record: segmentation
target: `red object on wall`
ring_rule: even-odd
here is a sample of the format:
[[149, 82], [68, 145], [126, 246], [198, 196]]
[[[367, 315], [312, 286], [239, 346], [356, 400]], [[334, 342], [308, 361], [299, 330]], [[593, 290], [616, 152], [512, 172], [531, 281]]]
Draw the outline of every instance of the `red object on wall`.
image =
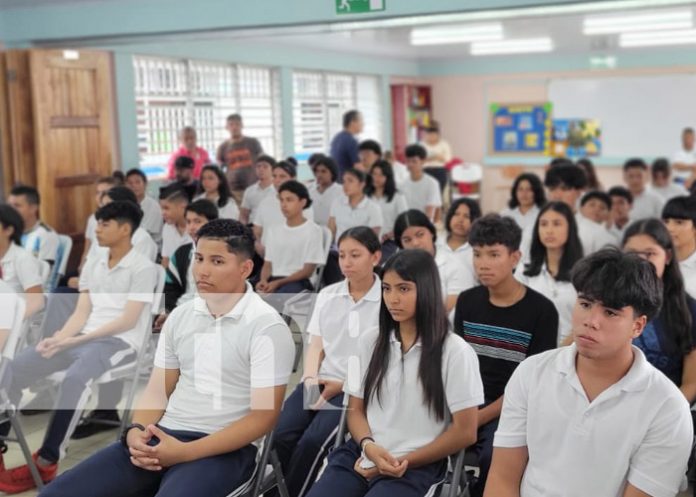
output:
[[393, 145], [395, 157], [401, 162], [405, 162], [404, 150], [407, 145], [422, 140], [423, 131], [432, 123], [432, 99], [430, 86], [400, 85], [391, 85]]

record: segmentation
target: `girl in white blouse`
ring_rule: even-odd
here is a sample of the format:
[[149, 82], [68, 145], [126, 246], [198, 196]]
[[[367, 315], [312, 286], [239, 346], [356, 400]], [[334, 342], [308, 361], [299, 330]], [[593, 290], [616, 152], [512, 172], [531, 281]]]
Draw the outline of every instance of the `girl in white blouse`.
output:
[[205, 199], [212, 201], [218, 208], [219, 218], [224, 219], [231, 219], [238, 220], [240, 216], [238, 207], [231, 195], [228, 182], [222, 170], [216, 165], [211, 164], [203, 167], [201, 174], [200, 193], [192, 200]]
[[383, 247], [383, 262], [397, 250], [397, 246], [394, 240], [394, 223], [399, 214], [406, 211], [408, 208], [405, 196], [397, 190], [394, 172], [391, 165], [386, 160], [379, 160], [372, 167], [370, 173], [372, 182], [367, 192], [368, 196], [378, 204], [382, 212], [383, 222], [382, 228], [380, 236]]
[[500, 216], [505, 216], [512, 217], [523, 230], [531, 228], [536, 220], [540, 209], [546, 202], [544, 188], [539, 177], [532, 173], [525, 173], [518, 176], [515, 180], [511, 189], [511, 195], [508, 205], [509, 208], [502, 211]]
[[574, 264], [583, 257], [583, 249], [578, 234], [578, 230], [574, 215], [568, 206], [562, 202], [550, 202], [541, 211], [534, 226], [530, 254], [530, 263], [526, 265], [522, 274], [517, 275], [521, 282], [545, 296], [553, 302], [559, 315], [558, 341], [560, 345], [571, 332], [572, 312], [577, 296], [576, 292], [570, 280], [570, 273]]

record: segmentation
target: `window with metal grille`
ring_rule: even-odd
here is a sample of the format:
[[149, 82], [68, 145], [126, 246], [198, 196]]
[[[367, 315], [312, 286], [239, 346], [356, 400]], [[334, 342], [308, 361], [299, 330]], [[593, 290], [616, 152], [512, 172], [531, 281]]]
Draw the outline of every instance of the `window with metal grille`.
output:
[[278, 72], [270, 68], [210, 62], [206, 61], [134, 56], [136, 108], [140, 165], [155, 177], [163, 173], [170, 155], [179, 147], [178, 132], [183, 126], [190, 125], [196, 129], [198, 145], [207, 150], [213, 161], [219, 143], [230, 137], [225, 128], [227, 115], [234, 113], [240, 113], [244, 120], [244, 134], [258, 139], [267, 153], [280, 156], [282, 149], [282, 130], [280, 114], [280, 85]]
[[379, 78], [373, 76], [305, 71], [293, 71], [293, 116], [295, 153], [299, 156], [308, 155], [315, 152], [328, 153], [332, 137], [342, 129], [342, 116], [347, 110], [356, 109], [362, 113], [365, 125], [360, 139], [374, 139], [382, 143], [382, 109], [381, 88]]

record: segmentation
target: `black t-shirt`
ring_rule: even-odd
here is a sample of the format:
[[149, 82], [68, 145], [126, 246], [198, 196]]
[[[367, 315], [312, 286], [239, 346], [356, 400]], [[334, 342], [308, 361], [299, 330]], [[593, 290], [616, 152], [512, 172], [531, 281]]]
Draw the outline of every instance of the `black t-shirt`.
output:
[[517, 303], [508, 307], [497, 307], [490, 302], [488, 289], [484, 286], [477, 286], [460, 294], [456, 304], [454, 325], [456, 333], [463, 337], [474, 349], [478, 356], [486, 403], [493, 402], [504, 394], [505, 386], [519, 363], [529, 356], [555, 348], [557, 344], [558, 314], [554, 304], [541, 294], [527, 287], [525, 296]]

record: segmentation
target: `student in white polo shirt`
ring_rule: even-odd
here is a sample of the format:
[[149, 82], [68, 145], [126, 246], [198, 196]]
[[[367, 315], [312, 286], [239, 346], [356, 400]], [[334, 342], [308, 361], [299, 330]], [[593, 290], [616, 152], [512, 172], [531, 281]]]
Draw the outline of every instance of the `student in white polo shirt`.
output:
[[425, 213], [429, 219], [434, 220], [437, 212], [442, 206], [442, 197], [438, 181], [424, 172], [424, 163], [427, 156], [427, 152], [425, 148], [417, 143], [406, 147], [405, 152], [409, 174], [409, 178], [404, 181], [400, 187], [406, 198], [407, 204], [410, 209], [416, 209]]
[[636, 158], [627, 160], [623, 167], [624, 182], [633, 196], [633, 204], [631, 214], [631, 219], [635, 221], [648, 218], [659, 218], [665, 202], [664, 198], [655, 192], [648, 186], [649, 174], [647, 164], [642, 159]]
[[383, 260], [385, 260], [395, 252], [397, 248], [396, 242], [394, 240], [394, 224], [397, 216], [408, 209], [405, 196], [397, 188], [393, 170], [391, 165], [386, 160], [379, 160], [371, 166], [370, 175], [372, 182], [367, 192], [368, 196], [379, 205], [382, 213], [383, 223], [380, 235], [380, 239], [383, 245]]
[[382, 285], [382, 301], [378, 331], [362, 334], [359, 339], [357, 358], [352, 361], [344, 389], [350, 395], [347, 420], [351, 439], [330, 453], [325, 471], [309, 492], [308, 497], [393, 497], [422, 497], [444, 478], [447, 468], [447, 457], [475, 442], [477, 407], [484, 399], [476, 354], [464, 340], [450, 332], [442, 300], [438, 272], [432, 256], [423, 250], [407, 250], [396, 254], [385, 263]]
[[383, 224], [382, 212], [378, 204], [365, 194], [368, 177], [366, 173], [357, 169], [349, 169], [343, 173], [343, 194], [332, 203], [328, 225], [334, 236], [334, 240], [338, 240], [344, 231], [354, 226], [367, 226], [373, 229], [379, 237]]
[[471, 246], [468, 242], [468, 238], [471, 227], [476, 220], [481, 217], [481, 210], [477, 201], [470, 198], [464, 197], [456, 200], [451, 204], [445, 218], [446, 239], [438, 241], [438, 250], [441, 250], [454, 256], [458, 261], [469, 269], [472, 275], [475, 274], [473, 263], [473, 250]]
[[311, 207], [311, 200], [306, 187], [298, 181], [290, 180], [280, 186], [278, 195], [282, 213], [286, 220], [283, 224], [274, 225], [264, 232], [265, 259], [259, 281], [255, 287], [258, 292], [267, 294], [276, 293], [290, 294], [313, 289], [309, 280], [318, 265], [327, 263], [323, 247], [323, 235], [321, 227], [313, 221], [304, 218], [304, 211]]
[[630, 212], [632, 207], [633, 197], [627, 188], [620, 186], [615, 186], [607, 190], [611, 200], [611, 207], [609, 221], [607, 224], [607, 229], [615, 241], [614, 245], [618, 247], [622, 242], [624, 233], [630, 222]]
[[240, 209], [240, 221], [244, 224], [249, 224], [252, 220], [254, 215], [260, 204], [266, 197], [275, 195], [276, 193], [273, 183], [272, 169], [276, 162], [275, 159], [267, 155], [261, 155], [256, 159], [255, 166], [256, 177], [259, 178], [255, 183], [246, 188], [243, 194]]
[[[95, 213], [91, 214], [86, 223], [84, 236], [85, 236], [84, 246], [79, 267], [80, 270], [84, 265], [92, 244], [96, 244], [96, 237], [95, 233], [96, 223]], [[120, 184], [117, 178], [113, 176], [105, 176], [97, 179], [95, 186], [95, 202], [97, 209], [102, 206], [102, 195], [111, 188]], [[76, 280], [74, 287], [77, 288], [77, 282]]]
[[678, 259], [687, 292], [692, 298], [696, 299], [696, 196], [678, 197], [668, 201], [662, 213], [662, 219], [667, 228], [674, 244], [675, 252], [672, 256]]
[[344, 195], [342, 186], [338, 181], [338, 167], [332, 158], [324, 155], [315, 156], [311, 165], [315, 180], [309, 187], [309, 191], [312, 202], [312, 206], [315, 222], [323, 226], [327, 226], [329, 220], [331, 208], [335, 200]]
[[254, 244], [252, 231], [237, 221], [218, 219], [206, 224], [198, 232], [194, 268], [198, 296], [175, 310], [165, 324], [155, 357], [154, 369], [133, 416], [133, 422], [122, 435], [122, 439], [93, 455], [46, 487], [40, 495], [46, 497], [89, 495], [93, 497], [134, 494], [186, 497], [197, 495], [208, 497], [225, 497], [249, 480], [254, 471], [260, 439], [272, 429], [278, 417], [293, 363], [294, 345], [288, 328], [276, 311], [255, 294], [246, 280], [251, 273]]
[[662, 299], [662, 289], [653, 265], [632, 254], [624, 254], [614, 249], [605, 249], [580, 261], [573, 271], [572, 281], [578, 293], [578, 300], [573, 313], [574, 344], [529, 358], [518, 367], [507, 385], [501, 420], [495, 436], [493, 461], [485, 493], [486, 497], [517, 495], [524, 497], [541, 495], [635, 497], [675, 497], [685, 475], [693, 441], [693, 427], [688, 403], [680, 391], [668, 378], [647, 362], [642, 352], [630, 343], [643, 332], [647, 322], [658, 313]]
[[17, 210], [22, 217], [24, 224], [24, 232], [22, 235], [22, 246], [40, 260], [45, 261], [51, 265], [55, 262], [59, 244], [59, 239], [54, 230], [39, 220], [40, 196], [38, 191], [35, 187], [21, 185], [13, 188], [8, 199], [8, 204]]
[[512, 217], [523, 231], [531, 229], [536, 221], [540, 209], [546, 202], [546, 197], [543, 185], [539, 177], [533, 173], [523, 173], [516, 178], [511, 189], [510, 198], [508, 202], [508, 208], [501, 211], [500, 215], [505, 216]]
[[206, 199], [214, 203], [218, 207], [219, 218], [224, 219], [239, 219], [240, 212], [234, 199], [231, 195], [228, 181], [223, 171], [216, 164], [210, 164], [203, 167], [201, 173], [198, 194], [192, 200]]
[[399, 215], [395, 223], [395, 238], [400, 249], [420, 249], [424, 250], [433, 256], [437, 267], [441, 284], [441, 292], [446, 309], [448, 313], [453, 309], [460, 293], [477, 285], [475, 277], [470, 268], [463, 264], [451, 254], [443, 250], [438, 250], [436, 244], [437, 236], [435, 227], [425, 214], [421, 211], [411, 209]]
[[[277, 192], [281, 185], [285, 182], [296, 178], [296, 167], [292, 164], [286, 161], [280, 161], [273, 165], [272, 170], [274, 193], [265, 197], [261, 202], [251, 220], [253, 224], [253, 231], [256, 241], [256, 248], [257, 254], [263, 257], [265, 252], [265, 248], [262, 242], [264, 238], [263, 233], [267, 230], [276, 225], [281, 225], [285, 223], [285, 218], [282, 212]], [[304, 210], [303, 215], [307, 220], [314, 220], [312, 207], [309, 207]]]
[[[48, 338], [44, 338], [36, 347], [26, 348], [15, 357], [10, 365], [6, 389], [13, 405], [18, 405], [24, 389], [56, 371], [66, 371], [42, 446], [34, 456], [42, 480], [47, 483], [56, 477], [59, 459], [64, 456], [70, 434], [81, 414], [77, 407], [86, 394], [92, 381], [114, 366], [133, 360], [142, 342], [149, 311], [148, 305], [152, 302], [157, 276], [156, 266], [132, 248], [131, 235], [140, 222], [142, 212], [138, 205], [131, 202], [113, 202], [98, 209], [96, 235], [100, 244], [109, 248], [108, 253], [90, 260], [83, 271], [80, 282], [81, 295], [75, 311], [61, 329]], [[28, 466], [24, 466], [0, 472], [0, 491], [7, 493], [23, 492], [35, 487]], [[10, 429], [9, 422], [0, 426], [0, 435], [6, 437]]]
[[185, 189], [178, 183], [174, 183], [160, 189], [159, 201], [162, 212], [164, 223], [162, 234], [162, 248], [161, 252], [162, 260], [161, 262], [163, 267], [167, 268], [170, 259], [179, 247], [192, 242], [186, 230], [186, 226], [185, 209], [189, 202], [189, 196]]
[[377, 327], [381, 300], [381, 281], [374, 271], [381, 258], [379, 238], [368, 227], [354, 227], [344, 232], [339, 240], [339, 263], [346, 280], [321, 289], [307, 329], [310, 339], [304, 362], [302, 381], [286, 401], [275, 431], [274, 442], [283, 470], [290, 497], [297, 497], [305, 494], [314, 481], [324, 458], [332, 446], [341, 413], [342, 393], [350, 359], [358, 353], [358, 340], [361, 335]]
[[26, 301], [25, 316], [29, 317], [44, 307], [44, 300], [39, 262], [32, 254], [21, 246], [21, 235], [23, 231], [23, 220], [17, 211], [9, 205], [0, 204], [0, 278], [6, 283], [19, 295], [23, 296]]
[[131, 189], [136, 196], [138, 203], [143, 211], [143, 219], [140, 228], [144, 229], [159, 247], [161, 244], [161, 240], [163, 221], [161, 209], [158, 201], [147, 195], [147, 186], [148, 182], [147, 177], [141, 169], [137, 168], [133, 168], [126, 172], [126, 186]]
[[530, 263], [525, 266], [523, 271], [517, 270], [516, 275], [520, 282], [538, 292], [553, 302], [558, 312], [558, 342], [560, 345], [571, 332], [571, 318], [577, 295], [570, 281], [570, 272], [575, 263], [583, 257], [582, 245], [579, 239], [574, 216], [569, 207], [564, 202], [550, 202], [543, 207], [534, 226], [530, 257]]
[[672, 181], [672, 172], [669, 160], [665, 158], [658, 158], [652, 163], [650, 171], [651, 175], [651, 190], [659, 195], [666, 201], [676, 197], [690, 194], [683, 184]]

